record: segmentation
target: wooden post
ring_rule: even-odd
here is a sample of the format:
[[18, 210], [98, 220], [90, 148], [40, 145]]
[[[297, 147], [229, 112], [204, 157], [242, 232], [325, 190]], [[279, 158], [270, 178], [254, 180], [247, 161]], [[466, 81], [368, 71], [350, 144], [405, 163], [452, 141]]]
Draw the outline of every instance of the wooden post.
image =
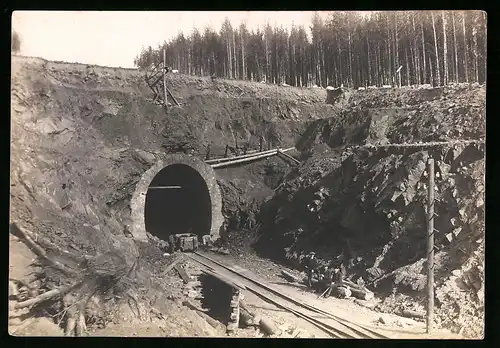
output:
[[428, 301], [427, 311], [426, 332], [431, 334], [433, 320], [434, 300], [434, 274], [433, 270], [434, 266], [434, 160], [429, 157], [428, 164], [429, 185], [428, 188], [428, 198], [427, 217], [428, 221], [427, 236], [427, 279]]
[[239, 151], [237, 138], [235, 136], [235, 149], [236, 155], [239, 155]]
[[224, 158], [227, 158], [228, 153], [229, 145], [227, 144], [225, 149]]
[[397, 83], [397, 87], [401, 88], [401, 70], [403, 66], [401, 65], [396, 71], [398, 81]]
[[259, 152], [262, 152], [263, 150], [263, 138], [261, 135], [260, 137]]
[[166, 63], [166, 50], [164, 47], [163, 54], [163, 78], [164, 96], [164, 104], [166, 108], [167, 106], [167, 96], [166, 77], [166, 70], [167, 72]]
[[210, 158], [210, 144], [209, 143], [207, 147], [206, 158], [204, 159], [209, 160]]

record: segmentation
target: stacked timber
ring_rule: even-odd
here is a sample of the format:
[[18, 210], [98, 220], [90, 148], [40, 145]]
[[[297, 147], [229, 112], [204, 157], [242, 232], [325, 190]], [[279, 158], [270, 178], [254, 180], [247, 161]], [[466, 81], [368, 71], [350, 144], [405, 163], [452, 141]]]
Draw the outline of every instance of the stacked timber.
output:
[[239, 326], [240, 316], [240, 305], [241, 293], [239, 289], [235, 288], [233, 288], [233, 296], [230, 303], [231, 310], [229, 323], [227, 326], [227, 332], [232, 332], [236, 330]]
[[363, 300], [370, 300], [374, 298], [374, 293], [366, 288], [354, 283], [350, 281], [342, 281], [347, 285], [348, 285], [353, 297]]
[[282, 270], [281, 273], [282, 275], [287, 281], [295, 283], [299, 283], [300, 281], [299, 279], [289, 272], [285, 270]]

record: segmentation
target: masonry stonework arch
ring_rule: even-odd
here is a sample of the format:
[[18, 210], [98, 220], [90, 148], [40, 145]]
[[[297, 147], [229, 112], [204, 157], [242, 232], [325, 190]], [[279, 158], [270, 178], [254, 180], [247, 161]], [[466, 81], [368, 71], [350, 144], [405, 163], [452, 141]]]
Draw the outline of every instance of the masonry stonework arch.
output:
[[216, 175], [211, 166], [199, 159], [182, 154], [170, 154], [161, 159], [145, 172], [137, 184], [130, 203], [131, 213], [131, 222], [130, 231], [135, 239], [147, 241], [146, 226], [146, 199], [148, 194], [148, 190], [151, 184], [164, 169], [186, 168], [188, 167], [198, 173], [200, 178], [205, 182], [211, 206], [210, 210], [211, 214], [209, 232], [212, 240], [219, 239], [219, 230], [224, 220], [222, 213], [222, 199], [220, 190], [216, 179]]

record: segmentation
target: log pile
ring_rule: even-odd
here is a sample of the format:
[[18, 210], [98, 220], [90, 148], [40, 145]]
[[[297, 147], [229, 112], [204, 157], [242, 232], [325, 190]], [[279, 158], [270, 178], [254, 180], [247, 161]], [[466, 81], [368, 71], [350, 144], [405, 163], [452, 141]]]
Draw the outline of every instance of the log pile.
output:
[[288, 281], [294, 283], [299, 283], [300, 281], [300, 279], [296, 277], [292, 274], [289, 272], [285, 270], [282, 270], [281, 273], [282, 277], [286, 279]]
[[240, 300], [240, 323], [247, 326], [259, 326], [263, 333], [269, 336], [275, 334], [278, 330], [276, 326], [270, 319], [257, 314], [251, 310], [250, 311], [249, 307], [244, 300]]
[[354, 283], [350, 281], [344, 281], [345, 284], [348, 285], [353, 296], [361, 300], [366, 300], [366, 301], [370, 300], [374, 298], [374, 293], [366, 288]]

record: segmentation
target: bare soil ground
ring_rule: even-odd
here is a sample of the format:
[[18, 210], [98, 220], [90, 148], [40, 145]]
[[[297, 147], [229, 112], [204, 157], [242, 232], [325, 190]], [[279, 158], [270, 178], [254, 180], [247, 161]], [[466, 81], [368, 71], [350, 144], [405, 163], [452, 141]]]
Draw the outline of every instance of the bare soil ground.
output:
[[[251, 255], [249, 264], [240, 257], [243, 266], [261, 275], [277, 273], [279, 266], [268, 260], [260, 261], [247, 241], [254, 242], [272, 229], [278, 241], [272, 243], [278, 256], [291, 244], [279, 236], [286, 229], [278, 222], [297, 212], [286, 230], [294, 230], [296, 219], [305, 221], [313, 231], [324, 219], [320, 208], [305, 217], [296, 206], [306, 207], [318, 199], [315, 195], [321, 185], [331, 188], [348, 187], [339, 203], [326, 200], [325, 208], [339, 215], [352, 215], [342, 224], [356, 230], [353, 221], [360, 220], [355, 209], [348, 213], [331, 207], [358, 205], [342, 200], [348, 196], [364, 199], [360, 194], [373, 181], [392, 188], [383, 194], [380, 213], [385, 214], [395, 209], [388, 201], [401, 181], [401, 176], [391, 177], [390, 182], [378, 182], [394, 164], [412, 169], [418, 162], [399, 155], [358, 154], [343, 162], [339, 147], [367, 142], [407, 142], [452, 139], [456, 137], [475, 139], [483, 135], [484, 88], [465, 86], [444, 90], [423, 90], [411, 89], [349, 92], [339, 105], [326, 105], [326, 90], [275, 86], [263, 84], [175, 75], [169, 76], [169, 87], [183, 105], [165, 110], [151, 101], [152, 95], [139, 71], [45, 61], [37, 58], [13, 57], [11, 101], [11, 221], [30, 231], [47, 251], [49, 258], [61, 262], [78, 274], [96, 270], [96, 265], [103, 255], [114, 255], [118, 258], [106, 257], [101, 269], [109, 270], [118, 266], [136, 272], [126, 276], [110, 291], [99, 291], [85, 310], [88, 333], [92, 335], [223, 336], [195, 312], [181, 304], [189, 295], [176, 273], [161, 273], [171, 259], [154, 246], [137, 244], [123, 231], [130, 214], [130, 197], [142, 173], [165, 154], [180, 152], [204, 158], [208, 144], [214, 157], [222, 155], [227, 144], [257, 148], [261, 136], [265, 146], [298, 146], [304, 164], [295, 170], [276, 158], [236, 168], [221, 170], [218, 179], [224, 198], [224, 215], [236, 217], [232, 226], [233, 256]], [[483, 308], [476, 292], [456, 290], [457, 279], [465, 279], [466, 289], [479, 282], [468, 274], [483, 274], [484, 250], [472, 242], [485, 234], [478, 223], [481, 219], [482, 153], [462, 146], [453, 153], [448, 164], [447, 152], [440, 155], [447, 171], [461, 171], [445, 189], [451, 193], [458, 186], [455, 212], [474, 205], [479, 209], [466, 208], [459, 222], [464, 238], [446, 249], [446, 253], [470, 245], [460, 257], [450, 257], [454, 278], [443, 277], [442, 291], [438, 296], [443, 309], [438, 316], [445, 327], [466, 327], [467, 336], [481, 336], [481, 328], [474, 321]], [[11, 236], [9, 278], [35, 285], [40, 294], [77, 281], [77, 276], [67, 277], [45, 264], [22, 242]], [[16, 335], [60, 335], [69, 322], [63, 308], [77, 300], [66, 298], [9, 318], [9, 333]], [[399, 258], [390, 252], [385, 259], [397, 260], [396, 264], [376, 262], [376, 255], [366, 256], [372, 268], [381, 268], [387, 274], [408, 265], [406, 254]], [[388, 237], [393, 231], [403, 243], [391, 245], [390, 238], [379, 242], [380, 250], [411, 244], [403, 233], [407, 227], [404, 223], [385, 232]], [[326, 302], [351, 311], [371, 322], [377, 315], [365, 314], [353, 302], [330, 299]], [[305, 326], [302, 333], [283, 325], [283, 335], [302, 337], [320, 334]], [[280, 323], [294, 320], [290, 315], [268, 309], [266, 313]], [[364, 107], [386, 108], [399, 105], [402, 110], [365, 114]], [[254, 216], [256, 229], [241, 234], [249, 213]], [[394, 304], [402, 299], [390, 299], [380, 303], [381, 310], [396, 311]], [[359, 171], [358, 185], [339, 184], [339, 177], [353, 177]], [[294, 293], [314, 302], [314, 296], [294, 289]], [[262, 334], [246, 330], [237, 335], [254, 337]], [[407, 221], [411, 221], [412, 204], [406, 206]], [[458, 300], [465, 304], [465, 311], [453, 307]], [[307, 249], [311, 241], [306, 239], [299, 249]], [[83, 268], [82, 258], [94, 266]], [[265, 305], [249, 299], [256, 307]], [[340, 220], [335, 216], [328, 216], [326, 220]], [[405, 283], [416, 282], [411, 276]], [[287, 284], [282, 291], [292, 291]], [[471, 197], [470, 190], [480, 192]], [[189, 319], [180, 323], [179, 316]], [[403, 181], [415, 183], [406, 176]]]

